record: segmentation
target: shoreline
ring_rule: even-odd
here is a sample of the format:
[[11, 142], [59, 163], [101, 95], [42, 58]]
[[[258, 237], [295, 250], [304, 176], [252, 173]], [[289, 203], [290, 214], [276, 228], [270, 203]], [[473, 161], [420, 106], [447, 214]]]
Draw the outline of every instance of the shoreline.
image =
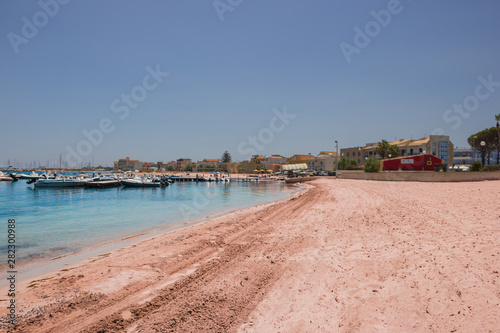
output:
[[[110, 252], [117, 251], [134, 245], [139, 242], [145, 241], [171, 233], [176, 231], [180, 231], [230, 215], [244, 210], [257, 208], [261, 206], [277, 203], [288, 200], [295, 196], [305, 188], [304, 186], [298, 186], [293, 190], [283, 199], [263, 203], [248, 207], [236, 207], [213, 213], [204, 217], [175, 224], [144, 232], [133, 234], [84, 247], [75, 251], [53, 257], [46, 258], [38, 262], [33, 262], [21, 263], [17, 265], [18, 277], [17, 284], [21, 286], [27, 285], [29, 280], [38, 280], [64, 269], [70, 269], [82, 265], [96, 257], [103, 256]], [[9, 282], [5, 279], [0, 279], [0, 295], [4, 295]], [[7, 271], [7, 262], [1, 266], [5, 266], [3, 271]], [[3, 304], [0, 298], [0, 309]], [[2, 310], [0, 310], [0, 316], [2, 314]]]
[[[500, 181], [465, 183], [372, 182], [338, 179], [317, 179], [290, 198], [245, 209], [207, 222], [164, 234], [106, 254], [74, 268], [62, 270], [19, 289], [17, 313], [21, 316], [13, 332], [91, 332], [212, 331], [245, 333], [279, 331], [364, 332], [376, 330], [386, 332], [447, 332], [451, 331], [478, 332], [495, 331], [500, 323], [500, 296], [497, 292], [500, 281], [500, 220], [499, 209]], [[4, 316], [0, 328], [7, 328]]]

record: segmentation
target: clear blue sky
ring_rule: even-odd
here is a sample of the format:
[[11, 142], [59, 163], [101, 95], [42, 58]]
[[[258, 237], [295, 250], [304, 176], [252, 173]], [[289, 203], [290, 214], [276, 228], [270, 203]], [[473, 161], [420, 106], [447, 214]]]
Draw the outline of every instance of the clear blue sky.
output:
[[[61, 153], [65, 159], [69, 148], [75, 151], [80, 147], [82, 161], [111, 166], [113, 161], [126, 156], [144, 161], [168, 161], [183, 157], [195, 159], [218, 158], [227, 149], [236, 161], [249, 158], [250, 136], [257, 137], [256, 152], [268, 155], [275, 153], [290, 156], [296, 153], [317, 153], [322, 150], [334, 150], [334, 140], [338, 140], [341, 147], [357, 146], [383, 139], [420, 138], [438, 129], [449, 135], [456, 146], [467, 146], [466, 139], [472, 133], [494, 125], [494, 114], [500, 113], [500, 84], [479, 88], [481, 99], [474, 98], [479, 76], [500, 83], [500, 5], [499, 1], [431, 0], [378, 1], [232, 0], [219, 0], [218, 12], [213, 1], [73, 1], [55, 6], [55, 0], [35, 1], [2, 1], [0, 5], [1, 52], [0, 73], [0, 164], [15, 159], [22, 161], [58, 161]], [[97, 129], [104, 118], [107, 133], [95, 136], [90, 148], [82, 131]], [[295, 117], [282, 126], [272, 111], [285, 109]], [[129, 108], [121, 98], [133, 91], [140, 102]], [[371, 34], [369, 45], [360, 37], [355, 41], [355, 26]], [[358, 49], [347, 62], [341, 47], [348, 44]], [[390, 21], [381, 13], [382, 24], [376, 22], [371, 10], [390, 12]], [[471, 112], [445, 111], [465, 101]], [[157, 68], [169, 75], [159, 77], [160, 84], [147, 74]], [[40, 3], [44, 3], [51, 15], [45, 13]], [[144, 90], [144, 77], [150, 90]]]

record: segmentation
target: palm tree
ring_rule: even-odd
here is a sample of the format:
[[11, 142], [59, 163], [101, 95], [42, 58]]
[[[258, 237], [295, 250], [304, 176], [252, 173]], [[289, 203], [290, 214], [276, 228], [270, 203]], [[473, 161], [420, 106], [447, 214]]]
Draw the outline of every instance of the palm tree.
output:
[[399, 157], [401, 154], [399, 147], [395, 144], [388, 146], [388, 150], [387, 150], [390, 155], [391, 153], [391, 157]]
[[389, 143], [385, 140], [380, 141], [382, 142], [378, 142], [378, 146], [376, 149], [376, 154], [378, 154], [382, 160], [390, 153], [388, 151], [389, 147]]

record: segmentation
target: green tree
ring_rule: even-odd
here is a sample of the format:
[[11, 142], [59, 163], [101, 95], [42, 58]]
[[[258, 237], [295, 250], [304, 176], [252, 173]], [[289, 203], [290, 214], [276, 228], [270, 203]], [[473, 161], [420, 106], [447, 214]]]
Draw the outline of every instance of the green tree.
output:
[[389, 152], [388, 152], [390, 144], [385, 140], [380, 141], [382, 142], [378, 142], [378, 146], [376, 149], [376, 155], [377, 153], [380, 157], [380, 159], [384, 159], [388, 156]]
[[390, 153], [391, 157], [392, 158], [399, 157], [401, 154], [401, 152], [399, 148], [396, 144], [392, 144], [394, 145], [389, 145], [387, 150], [388, 156]]
[[174, 171], [174, 167], [170, 165], [171, 166], [169, 166], [165, 169], [168, 171]]
[[380, 170], [380, 161], [374, 158], [370, 158], [366, 160], [364, 165], [363, 166], [363, 170], [366, 172], [379, 172]]
[[358, 169], [358, 165], [355, 159], [351, 159], [350, 161], [348, 160], [346, 167], [347, 170], [356, 170]]
[[338, 169], [341, 170], [345, 170], [348, 164], [348, 160], [346, 158], [342, 158], [338, 163]]
[[497, 165], [500, 165], [500, 114], [496, 115], [495, 116], [496, 124], [498, 140], [497, 151]]
[[[467, 140], [470, 146], [476, 149], [480, 152], [482, 165], [486, 165], [486, 159], [488, 160], [488, 164], [490, 164], [490, 155], [498, 146], [498, 132], [496, 128], [492, 127], [493, 128], [485, 129], [470, 136]], [[484, 141], [484, 145], [480, 144]]]
[[221, 160], [221, 163], [230, 163], [232, 160], [230, 153], [226, 150], [223, 154], [220, 160]]
[[481, 162], [477, 161], [473, 162], [472, 163], [470, 169], [470, 171], [481, 171], [482, 167], [483, 166]]
[[185, 171], [190, 171], [190, 173], [193, 169], [193, 167], [191, 163], [188, 163], [185, 167]]

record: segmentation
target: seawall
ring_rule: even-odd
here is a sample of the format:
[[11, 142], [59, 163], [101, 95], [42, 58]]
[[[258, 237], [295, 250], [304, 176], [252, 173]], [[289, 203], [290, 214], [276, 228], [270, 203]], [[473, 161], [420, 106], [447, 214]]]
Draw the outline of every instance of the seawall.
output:
[[432, 172], [410, 171], [399, 171], [389, 172], [367, 173], [363, 171], [353, 171], [343, 170], [339, 172], [339, 178], [346, 179], [368, 180], [385, 181], [408, 181], [431, 182], [466, 182], [475, 181], [500, 180], [500, 171], [484, 172]]

